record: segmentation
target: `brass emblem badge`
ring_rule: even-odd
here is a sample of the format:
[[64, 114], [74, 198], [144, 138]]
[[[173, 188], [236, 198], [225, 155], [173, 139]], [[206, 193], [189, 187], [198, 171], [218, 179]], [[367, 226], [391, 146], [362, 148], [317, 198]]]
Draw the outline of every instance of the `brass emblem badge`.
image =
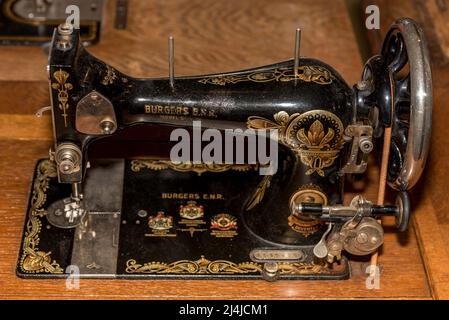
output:
[[163, 211], [159, 211], [156, 216], [150, 216], [148, 219], [148, 225], [151, 229], [151, 233], [145, 235], [148, 236], [176, 236], [176, 234], [172, 232], [173, 224], [173, 217], [171, 216], [166, 216], [164, 212]]
[[233, 216], [225, 213], [221, 213], [212, 217], [211, 222], [211, 231], [212, 229], [211, 235], [220, 238], [231, 238], [237, 235], [237, 219]]
[[201, 205], [197, 205], [195, 201], [189, 201], [187, 205], [181, 205], [179, 209], [179, 213], [181, 217], [187, 219], [191, 220], [198, 219], [204, 216], [204, 207]]
[[149, 217], [148, 224], [151, 229], [158, 230], [167, 230], [173, 227], [173, 218], [170, 216], [165, 216], [165, 212], [159, 211], [156, 216], [151, 216]]
[[[311, 185], [306, 185], [298, 190], [290, 199], [290, 206], [297, 205], [303, 203], [313, 203], [327, 205], [328, 202], [327, 197], [321, 190], [319, 187]], [[288, 218], [288, 223], [291, 228], [305, 237], [307, 237], [319, 231], [322, 225], [322, 222], [314, 220], [308, 217], [304, 216], [299, 216], [295, 214], [291, 214]]]
[[322, 110], [314, 110], [301, 114], [297, 113], [290, 116], [287, 112], [282, 111], [274, 115], [274, 121], [259, 117], [249, 117], [247, 123], [248, 127], [254, 129], [278, 129], [280, 142], [290, 148], [299, 155], [302, 163], [308, 166], [309, 169], [305, 172], [307, 176], [316, 173], [323, 177], [325, 176], [324, 169], [330, 167], [338, 157], [340, 151], [343, 147], [344, 143], [343, 135], [344, 129], [342, 122], [337, 116], [330, 112]]
[[237, 223], [236, 218], [228, 214], [221, 213], [213, 217], [211, 221], [211, 227], [212, 229], [216, 229], [222, 231], [227, 231], [233, 229], [237, 229]]
[[204, 227], [207, 223], [202, 219], [200, 219], [204, 217], [204, 207], [201, 205], [197, 205], [196, 201], [190, 201], [185, 205], [181, 205], [179, 209], [179, 213], [182, 218], [178, 223], [186, 228], [179, 228], [178, 231], [189, 232], [192, 238], [196, 232], [201, 232], [208, 231]]

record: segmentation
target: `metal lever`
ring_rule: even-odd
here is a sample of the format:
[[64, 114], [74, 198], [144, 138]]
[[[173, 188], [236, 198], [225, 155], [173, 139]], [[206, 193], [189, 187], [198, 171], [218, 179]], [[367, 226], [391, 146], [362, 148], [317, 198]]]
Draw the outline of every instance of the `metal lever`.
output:
[[373, 134], [373, 128], [370, 126], [360, 124], [348, 126], [345, 131], [347, 138], [352, 140], [351, 151], [347, 162], [338, 173], [341, 177], [345, 174], [357, 174], [366, 172], [368, 161], [368, 155], [373, 151], [374, 147], [372, 140]]
[[370, 205], [366, 208], [356, 207], [351, 206], [347, 207], [341, 205], [329, 206], [325, 206], [318, 204], [311, 203], [311, 204], [304, 203], [297, 208], [300, 213], [307, 214], [315, 218], [320, 218], [323, 220], [331, 220], [334, 218], [339, 218], [343, 219], [347, 218], [351, 218], [355, 216], [360, 213], [361, 216], [368, 217], [393, 216], [397, 216], [399, 209], [397, 206], [386, 206]]
[[42, 114], [48, 111], [51, 111], [52, 106], [51, 108], [51, 106], [47, 106], [42, 108], [41, 108], [35, 113], [36, 117], [40, 118], [44, 115]]
[[[292, 208], [295, 215], [307, 216], [312, 219], [330, 222], [327, 230], [313, 250], [314, 255], [318, 258], [325, 259], [331, 264], [335, 259], [340, 260], [342, 251], [344, 250], [354, 255], [367, 255], [374, 252], [382, 245], [384, 236], [383, 228], [377, 219], [383, 216], [394, 216], [396, 219], [396, 226], [400, 233], [407, 230], [410, 217], [410, 202], [406, 192], [402, 192], [398, 194], [395, 206], [374, 205], [360, 196], [355, 197], [351, 202], [350, 206], [337, 205], [331, 206], [324, 206], [319, 204], [309, 203], [303, 203]], [[337, 223], [333, 229], [332, 223]]]
[[321, 239], [315, 247], [314, 246], [313, 252], [315, 256], [321, 259], [326, 258], [328, 254], [328, 249], [326, 243], [326, 238], [332, 229], [333, 225], [332, 223], [329, 223], [328, 228], [324, 234], [323, 234]]
[[379, 218], [383, 216], [394, 216], [396, 219], [396, 227], [402, 232], [406, 230], [409, 222], [410, 214], [410, 203], [408, 195], [405, 191], [398, 194], [395, 205], [375, 205], [360, 196], [354, 198], [349, 206], [338, 205], [330, 206], [324, 206], [319, 204], [309, 203], [303, 203], [295, 207], [295, 214], [300, 215], [306, 215], [314, 219], [329, 222], [344, 222], [355, 218], [359, 221], [363, 218]]

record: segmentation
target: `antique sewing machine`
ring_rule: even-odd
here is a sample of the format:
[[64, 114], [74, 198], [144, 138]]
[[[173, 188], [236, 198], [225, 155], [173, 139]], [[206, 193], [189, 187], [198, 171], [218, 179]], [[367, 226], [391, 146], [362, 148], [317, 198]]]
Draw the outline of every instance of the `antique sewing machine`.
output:
[[[0, 0], [0, 44], [7, 45], [40, 45], [49, 43], [52, 39], [53, 31], [59, 24], [64, 23], [71, 14], [75, 13], [73, 6], [79, 8], [80, 22], [79, 32], [84, 45], [93, 44], [99, 41], [104, 11], [104, 0]], [[125, 28], [127, 17], [127, 0], [118, 0], [117, 2], [115, 26], [121, 29]]]
[[[124, 74], [89, 54], [80, 43], [80, 32], [67, 24], [60, 25], [54, 33], [48, 67], [55, 144], [49, 159], [40, 160], [36, 168], [17, 271], [20, 277], [65, 277], [70, 272], [85, 277], [145, 278], [294, 279], [345, 279], [350, 276], [348, 256], [370, 256], [383, 244], [384, 231], [379, 219], [385, 216], [395, 216], [397, 230], [403, 233], [407, 228], [411, 212], [407, 191], [416, 184], [424, 168], [429, 149], [432, 115], [432, 80], [427, 48], [422, 30], [411, 19], [401, 19], [393, 25], [386, 39], [381, 53], [366, 62], [360, 82], [351, 88], [332, 67], [318, 60], [300, 57], [300, 30], [297, 34], [294, 60], [232, 73], [179, 78], [174, 77], [172, 37], [170, 41], [170, 77], [161, 79], [137, 79]], [[212, 128], [224, 132], [229, 129], [239, 129], [240, 136], [248, 131], [276, 133], [266, 137], [278, 147], [276, 171], [260, 174], [267, 163], [250, 160], [251, 148], [245, 149], [244, 162], [204, 162], [195, 160], [195, 142], [202, 148], [212, 139], [201, 139], [201, 134]], [[369, 154], [375, 150], [382, 155], [381, 171], [387, 184], [397, 192], [396, 204], [373, 203], [359, 195], [348, 205], [343, 204], [344, 184], [350, 183], [349, 177], [360, 177], [366, 171]], [[173, 132], [180, 129], [193, 134], [193, 151], [189, 161], [174, 161], [170, 156], [176, 141], [170, 138]], [[251, 146], [250, 134], [242, 138], [246, 147]], [[200, 135], [195, 138], [196, 122], [201, 121]]]

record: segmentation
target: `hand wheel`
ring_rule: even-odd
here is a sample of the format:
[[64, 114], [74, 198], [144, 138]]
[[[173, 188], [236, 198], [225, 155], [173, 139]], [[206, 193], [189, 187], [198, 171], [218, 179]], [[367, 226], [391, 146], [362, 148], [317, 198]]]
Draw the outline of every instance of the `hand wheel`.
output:
[[429, 150], [431, 133], [432, 117], [432, 78], [429, 55], [425, 38], [422, 30], [412, 19], [400, 19], [392, 26], [385, 39], [381, 54], [370, 59], [366, 64], [362, 79], [369, 82], [373, 87], [370, 95], [365, 98], [364, 105], [377, 107], [375, 124], [380, 127], [391, 127], [392, 133], [388, 175], [388, 184], [393, 188], [400, 191], [406, 191], [413, 187], [419, 179], [424, 168]]

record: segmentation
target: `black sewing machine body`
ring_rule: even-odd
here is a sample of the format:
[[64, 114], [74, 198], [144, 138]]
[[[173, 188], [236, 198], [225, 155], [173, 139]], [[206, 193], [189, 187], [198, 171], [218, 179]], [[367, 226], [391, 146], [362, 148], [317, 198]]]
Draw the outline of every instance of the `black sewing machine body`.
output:
[[[92, 56], [81, 46], [77, 51], [71, 52], [65, 55], [53, 54], [49, 74], [53, 86], [69, 84], [70, 89], [65, 90], [69, 98], [66, 113], [55, 114], [56, 137], [57, 141], [74, 140], [86, 146], [93, 140], [107, 136], [99, 131], [100, 127], [88, 129], [82, 131], [76, 129], [76, 107], [82, 98], [95, 91], [108, 100], [112, 106], [117, 122], [116, 132], [141, 123], [154, 123], [185, 127], [192, 125], [192, 119], [201, 119], [203, 128], [247, 128], [249, 119], [256, 116], [275, 123], [274, 115], [280, 112], [285, 112], [289, 115], [317, 110], [334, 113], [345, 127], [351, 122], [355, 111], [353, 105], [354, 95], [353, 91], [333, 68], [317, 60], [311, 59], [302, 59], [298, 77], [294, 75], [293, 60], [267, 66], [231, 73], [176, 78], [176, 87], [172, 88], [167, 78], [155, 79], [136, 79], [123, 74]], [[59, 88], [52, 90], [53, 101], [59, 101]]]
[[[55, 150], [50, 154], [53, 161], [43, 160], [38, 165], [32, 194], [44, 197], [43, 201], [31, 201], [25, 229], [30, 230], [37, 223], [40, 227], [25, 234], [22, 254], [18, 264], [18, 275], [44, 277], [63, 276], [67, 267], [75, 266], [83, 276], [214, 278], [264, 277], [269, 280], [278, 278], [341, 279], [349, 277], [348, 261], [340, 254], [344, 250], [356, 255], [368, 255], [383, 243], [383, 230], [376, 220], [381, 215], [396, 215], [399, 230], [407, 227], [409, 210], [407, 195], [402, 193], [396, 206], [376, 206], [360, 197], [353, 200], [350, 207], [342, 207], [345, 175], [364, 173], [375, 139], [382, 135], [383, 127], [391, 126], [404, 137], [408, 132], [392, 111], [388, 94], [396, 93], [403, 106], [407, 83], [403, 81], [390, 87], [395, 60], [378, 56], [369, 61], [364, 73], [364, 82], [351, 89], [333, 68], [317, 60], [304, 58], [238, 72], [171, 79], [138, 79], [127, 76], [89, 54], [80, 44], [78, 31], [61, 25], [53, 39], [49, 63], [49, 74], [55, 142]], [[193, 121], [199, 120], [202, 128], [271, 130], [277, 131], [279, 144], [278, 169], [273, 175], [259, 175], [260, 163], [173, 163], [168, 157], [175, 142], [169, 142], [173, 128], [185, 128], [192, 131]], [[423, 162], [405, 171], [407, 147], [406, 143], [393, 142], [389, 179], [392, 185], [417, 180], [404, 178], [406, 172], [421, 173]], [[427, 135], [421, 149], [426, 151]], [[33, 244], [40, 240], [39, 250]], [[373, 113], [373, 104], [379, 108]]]
[[[303, 127], [310, 127], [316, 120], [321, 126], [316, 134], [327, 133], [330, 127], [335, 134], [333, 145], [322, 149], [335, 152], [333, 162], [307, 175], [307, 170], [314, 170], [314, 166], [302, 163], [299, 156], [289, 149], [289, 145], [300, 141], [286, 142], [285, 154], [279, 174], [275, 175], [273, 184], [283, 186], [278, 191], [268, 188], [266, 198], [270, 203], [253, 209], [259, 212], [247, 215], [248, 223], [258, 225], [262, 238], [287, 244], [296, 244], [302, 238], [286, 224], [276, 225], [282, 220], [287, 221], [289, 215], [290, 197], [299, 189], [307, 185], [326, 195], [326, 203], [333, 204], [342, 203], [342, 178], [337, 174], [344, 156], [343, 149], [344, 145], [343, 138], [344, 130], [354, 117], [354, 92], [333, 68], [315, 59], [301, 59], [300, 74], [295, 78], [293, 60], [268, 66], [238, 72], [190, 77], [177, 77], [175, 87], [171, 87], [167, 78], [157, 79], [136, 79], [123, 74], [90, 55], [82, 46], [79, 51], [69, 55], [60, 55], [55, 48], [52, 56], [50, 74], [52, 85], [66, 85], [58, 82], [58, 73], [67, 72], [67, 81], [73, 88], [67, 91], [69, 98], [65, 116], [63, 109], [54, 113], [57, 141], [75, 141], [87, 155], [90, 145], [101, 139], [114, 140], [126, 139], [126, 130], [133, 126], [159, 124], [153, 130], [134, 128], [134, 141], [137, 134], [140, 147], [122, 147], [123, 153], [133, 158], [159, 156], [168, 159], [169, 153], [154, 155], [150, 147], [142, 148], [142, 140], [150, 143], [155, 132], [161, 135], [162, 127], [166, 126], [166, 135], [158, 139], [167, 143], [172, 126], [191, 127], [194, 119], [201, 120], [203, 128], [251, 128], [258, 129], [291, 126], [289, 134], [293, 136], [299, 131], [298, 120], [304, 122]], [[97, 128], [85, 131], [97, 134], [81, 134], [77, 128], [77, 113], [76, 107], [82, 99], [95, 91], [109, 101], [113, 108], [117, 128], [114, 133], [122, 138], [101, 134], [99, 124], [108, 114], [98, 115]], [[53, 101], [59, 101], [59, 89], [52, 89]], [[272, 210], [278, 211], [279, 215], [273, 220]], [[77, 92], [76, 97], [71, 97], [71, 92]], [[276, 114], [285, 117], [274, 119]], [[267, 223], [273, 228], [262, 227]], [[107, 150], [102, 147], [103, 157]], [[113, 142], [107, 141], [109, 147]], [[125, 143], [132, 144], [132, 140]]]

